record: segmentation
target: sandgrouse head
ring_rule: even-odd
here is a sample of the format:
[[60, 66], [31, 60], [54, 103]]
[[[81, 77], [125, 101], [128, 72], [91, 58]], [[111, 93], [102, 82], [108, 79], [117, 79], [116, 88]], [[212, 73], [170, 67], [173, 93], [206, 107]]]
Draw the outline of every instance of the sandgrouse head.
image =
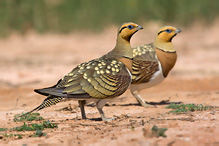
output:
[[143, 27], [139, 25], [132, 22], [127, 22], [129, 23], [125, 23], [119, 28], [118, 32], [118, 36], [119, 36], [124, 39], [128, 41], [130, 41], [131, 38], [133, 34], [135, 34], [138, 30], [143, 29]]
[[157, 37], [160, 41], [167, 42], [171, 42], [174, 37], [179, 33], [181, 32], [181, 30], [172, 26], [165, 26], [163, 27], [159, 30], [159, 31], [157, 35]]

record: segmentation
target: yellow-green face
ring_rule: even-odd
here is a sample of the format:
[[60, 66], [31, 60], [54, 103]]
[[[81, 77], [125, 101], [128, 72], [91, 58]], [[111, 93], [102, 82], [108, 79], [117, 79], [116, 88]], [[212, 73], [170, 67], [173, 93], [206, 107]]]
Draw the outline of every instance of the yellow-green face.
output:
[[159, 31], [157, 35], [157, 37], [161, 40], [165, 42], [171, 42], [172, 38], [176, 36], [176, 34], [180, 33], [181, 31], [181, 30], [171, 26], [164, 26], [166, 27], [162, 27]]
[[131, 22], [129, 23], [125, 23], [119, 28], [118, 35], [119, 35], [124, 39], [128, 41], [130, 41], [131, 36], [136, 32], [141, 29], [143, 29], [143, 27], [137, 24]]

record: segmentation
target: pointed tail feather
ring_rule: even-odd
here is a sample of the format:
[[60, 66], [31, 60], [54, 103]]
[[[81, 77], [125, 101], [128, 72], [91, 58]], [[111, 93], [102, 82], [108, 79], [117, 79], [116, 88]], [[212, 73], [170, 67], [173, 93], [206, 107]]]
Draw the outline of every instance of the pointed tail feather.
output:
[[59, 102], [63, 99], [65, 98], [63, 97], [49, 96], [39, 105], [39, 106], [28, 112], [23, 114], [20, 116], [18, 117], [21, 117], [31, 113], [35, 111], [38, 111], [47, 107], [51, 107], [49, 106], [54, 105]]

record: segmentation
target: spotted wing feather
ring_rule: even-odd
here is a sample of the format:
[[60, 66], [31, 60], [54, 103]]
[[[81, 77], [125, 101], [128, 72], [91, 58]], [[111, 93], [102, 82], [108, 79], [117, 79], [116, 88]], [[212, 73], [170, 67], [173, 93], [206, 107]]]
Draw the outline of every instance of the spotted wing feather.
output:
[[153, 75], [153, 74], [159, 70], [159, 66], [158, 61], [156, 57], [156, 53], [154, 49], [152, 44], [147, 44], [149, 45], [143, 45], [136, 47], [132, 49], [133, 51], [133, 57], [132, 74], [132, 84], [144, 83], [149, 82]]
[[90, 97], [99, 99], [104, 98], [114, 97], [120, 95], [126, 91], [131, 81], [131, 78], [129, 73], [125, 65], [121, 62], [117, 60], [112, 58], [107, 58], [106, 56], [102, 56], [104, 57], [80, 64], [62, 79], [55, 86], [48, 88], [34, 90], [37, 92], [44, 95], [50, 95], [63, 97], [70, 98], [90, 98]]

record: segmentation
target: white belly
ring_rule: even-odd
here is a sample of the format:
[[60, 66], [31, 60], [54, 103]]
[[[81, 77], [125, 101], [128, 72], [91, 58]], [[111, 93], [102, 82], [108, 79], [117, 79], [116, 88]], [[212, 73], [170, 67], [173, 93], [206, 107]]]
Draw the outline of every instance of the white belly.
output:
[[162, 82], [165, 78], [163, 75], [162, 70], [162, 68], [160, 62], [159, 63], [159, 70], [155, 73], [154, 73], [152, 77], [149, 81], [149, 82], [137, 84], [132, 84], [130, 85], [130, 89], [133, 93], [133, 91], [138, 91], [152, 87]]

